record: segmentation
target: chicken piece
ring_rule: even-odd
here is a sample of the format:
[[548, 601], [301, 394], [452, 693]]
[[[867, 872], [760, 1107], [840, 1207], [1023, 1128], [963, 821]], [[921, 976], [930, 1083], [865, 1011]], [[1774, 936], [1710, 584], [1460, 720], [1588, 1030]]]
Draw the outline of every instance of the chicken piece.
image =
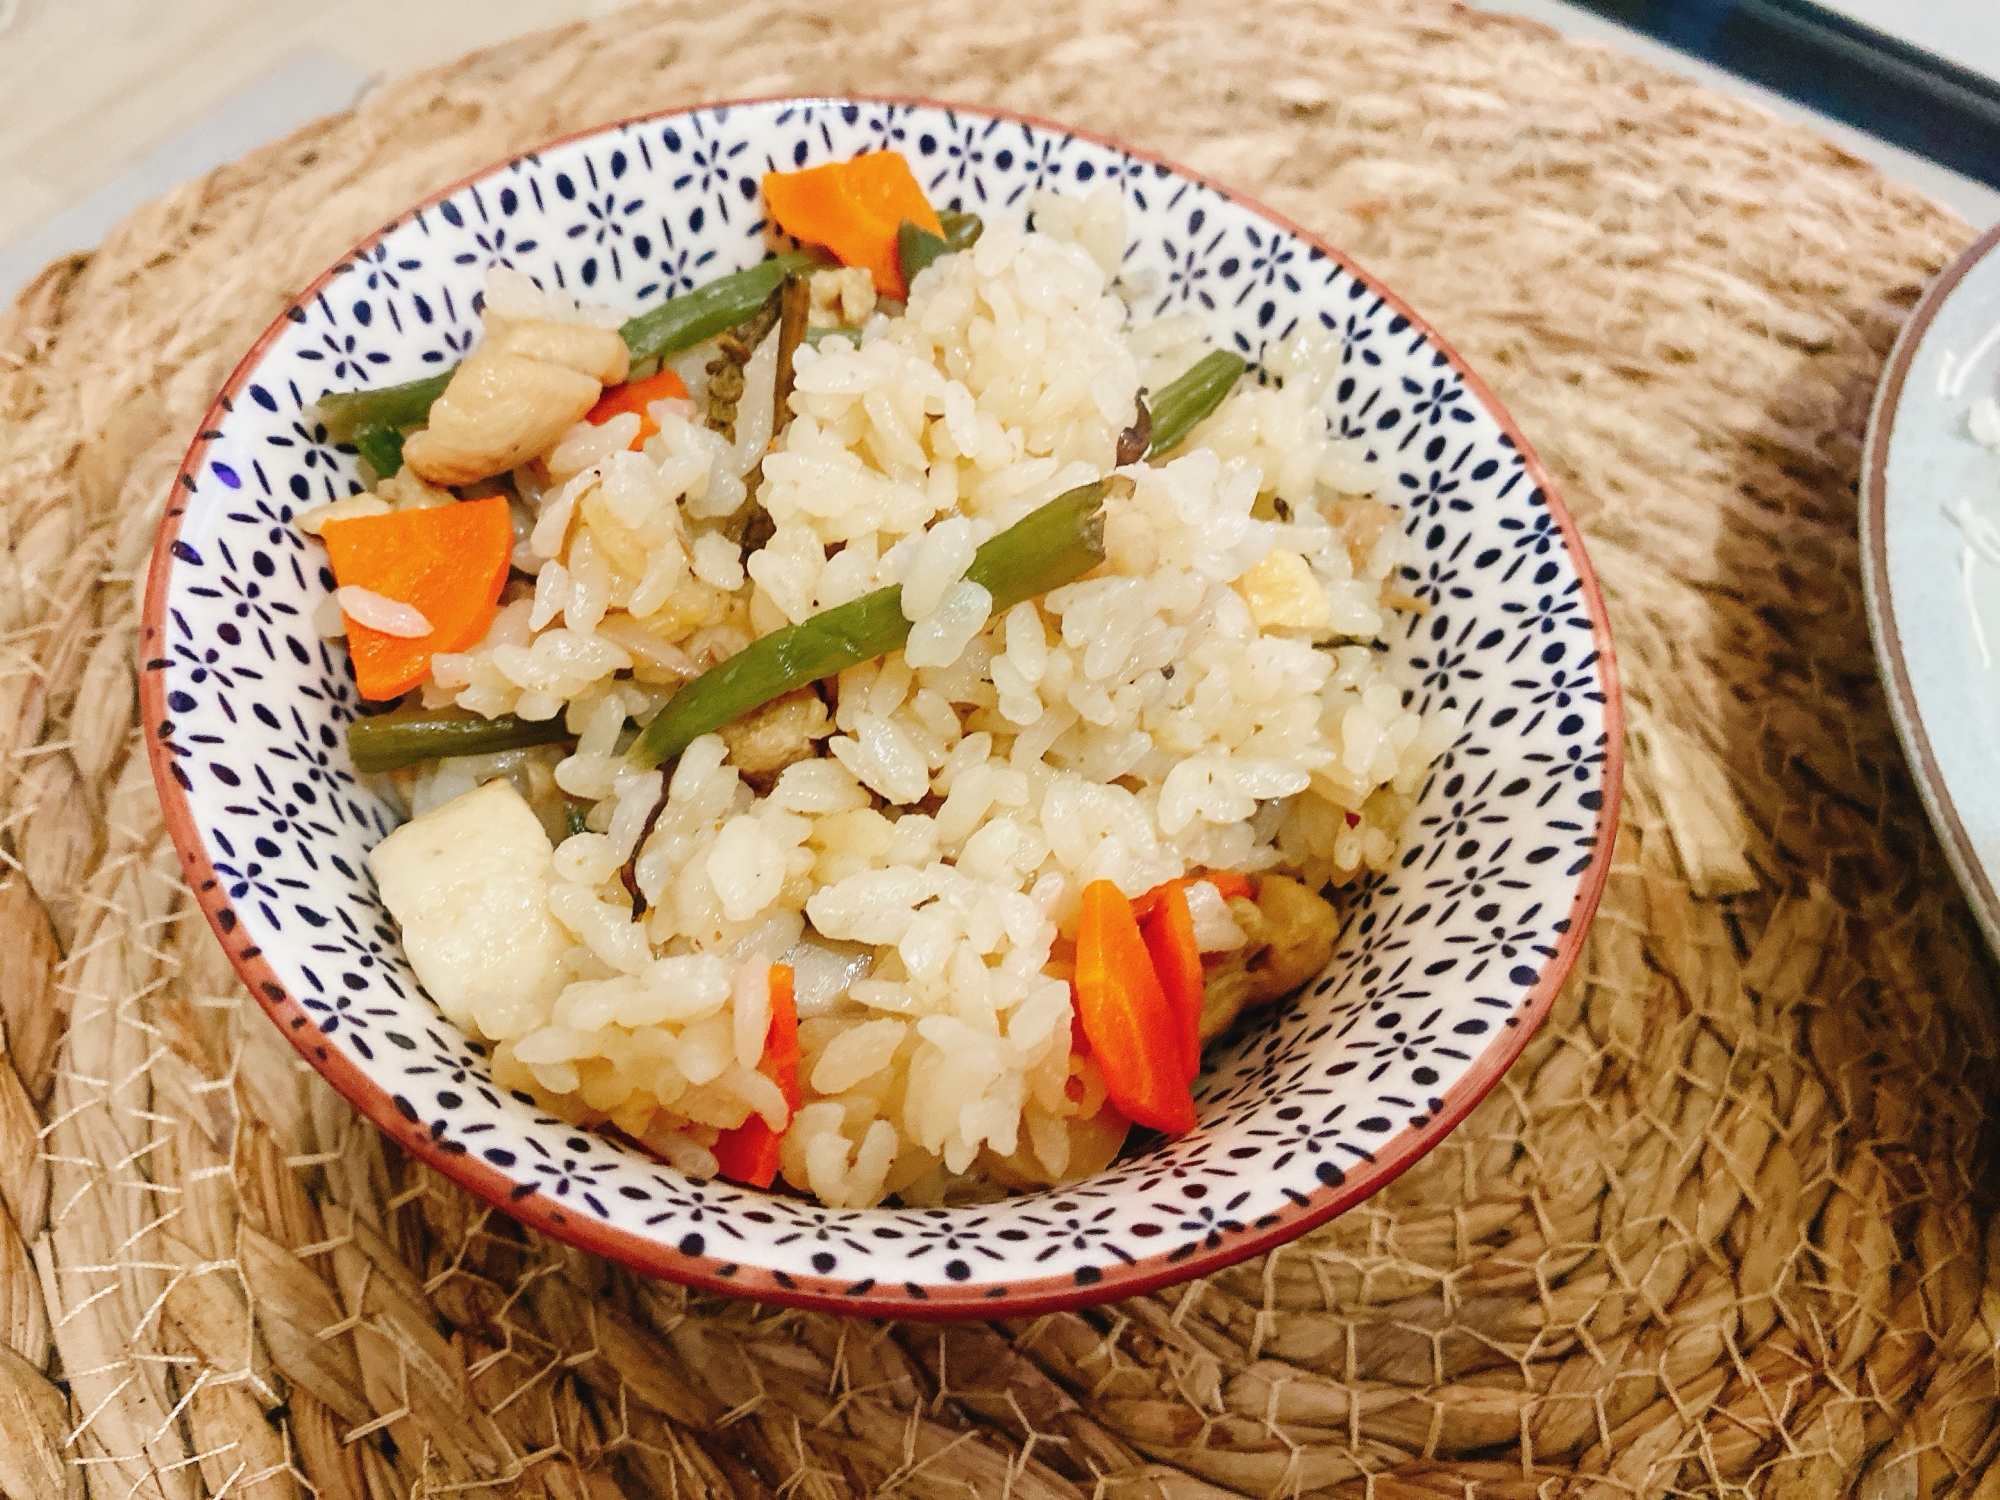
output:
[[630, 350], [616, 330], [575, 323], [534, 319], [502, 324], [488, 343], [500, 351], [573, 370], [606, 386], [624, 383], [630, 371]]
[[[506, 1035], [519, 1035], [540, 1022], [561, 979], [558, 959], [572, 944], [549, 910], [552, 846], [541, 822], [509, 780], [490, 781], [392, 832], [368, 856], [384, 906], [401, 926], [405, 953], [420, 982], [448, 1019], [470, 1032], [481, 1019]], [[521, 1019], [522, 1025], [502, 1024], [502, 1017]]]
[[430, 408], [429, 425], [405, 440], [404, 463], [420, 477], [436, 485], [463, 485], [513, 469], [548, 450], [596, 404], [602, 389], [598, 381], [576, 371], [516, 354], [483, 350], [468, 358], [455, 372], [447, 389]]
[[825, 705], [810, 685], [790, 691], [718, 730], [728, 748], [730, 764], [760, 791], [767, 790], [785, 767], [816, 755], [814, 741], [828, 737], [834, 731]]
[[538, 319], [510, 320], [488, 317], [488, 338], [455, 372], [443, 394], [431, 406], [427, 425], [404, 442], [404, 462], [418, 477], [435, 485], [464, 485], [508, 471], [547, 451], [596, 404], [604, 385], [622, 381], [629, 370], [629, 352], [616, 330]]
[[1332, 624], [1331, 602], [1306, 561], [1298, 552], [1275, 547], [1263, 560], [1236, 580], [1235, 586], [1248, 604], [1251, 616], [1258, 628], [1286, 628], [1312, 631], [1325, 629]]
[[1206, 969], [1199, 1033], [1204, 1044], [1230, 1028], [1244, 1010], [1279, 999], [1314, 979], [1331, 959], [1338, 932], [1338, 917], [1331, 905], [1299, 882], [1282, 876], [1264, 875], [1253, 878], [1254, 898], [1230, 901], [1230, 912], [1249, 940]]

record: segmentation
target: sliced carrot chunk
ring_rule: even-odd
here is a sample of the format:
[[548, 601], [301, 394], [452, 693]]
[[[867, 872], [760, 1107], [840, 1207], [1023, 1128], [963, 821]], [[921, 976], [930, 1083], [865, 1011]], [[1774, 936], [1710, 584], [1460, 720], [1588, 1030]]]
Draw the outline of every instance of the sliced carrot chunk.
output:
[[[769, 973], [771, 1017], [758, 1070], [777, 1083], [794, 1115], [803, 1101], [798, 1077], [801, 1055], [792, 970], [788, 965], [773, 964]], [[780, 1164], [780, 1149], [783, 1131], [773, 1131], [760, 1115], [752, 1114], [742, 1126], [722, 1132], [712, 1149], [721, 1177], [747, 1185], [768, 1189], [775, 1180]]]
[[418, 685], [428, 673], [435, 653], [465, 651], [482, 639], [491, 625], [509, 568], [514, 539], [508, 503], [502, 496], [441, 506], [328, 522], [322, 532], [338, 585], [356, 585], [418, 610], [432, 627], [429, 635], [413, 638], [391, 636], [349, 620], [347, 639], [361, 697], [374, 701], [392, 700]]
[[1169, 883], [1155, 913], [1141, 924], [1141, 933], [1179, 1035], [1184, 1076], [1189, 1083], [1199, 1074], [1201, 1048], [1199, 1027], [1204, 991], [1201, 956], [1184, 887]]
[[911, 171], [906, 158], [896, 151], [877, 151], [853, 159], [846, 165], [849, 197], [864, 211], [897, 227], [905, 218], [942, 239], [942, 223]]
[[1078, 934], [1074, 989], [1077, 1013], [1112, 1102], [1131, 1121], [1175, 1135], [1194, 1128], [1195, 1115], [1178, 1026], [1129, 902], [1112, 882], [1100, 879], [1084, 887]]
[[601, 425], [615, 416], [627, 412], [636, 413], [640, 420], [639, 433], [628, 446], [635, 451], [660, 430], [647, 409], [654, 402], [669, 399], [688, 399], [689, 393], [681, 377], [671, 369], [662, 369], [658, 373], [640, 380], [628, 382], [606, 389], [601, 398], [585, 417], [593, 425]]
[[845, 265], [868, 268], [879, 294], [900, 299], [907, 297], [898, 244], [899, 225], [906, 219], [942, 239], [942, 225], [900, 152], [882, 151], [795, 172], [765, 174], [763, 188], [767, 211], [780, 227], [800, 240], [825, 246]]
[[1187, 887], [1197, 883], [1208, 883], [1214, 885], [1225, 901], [1251, 898], [1252, 886], [1245, 875], [1232, 871], [1205, 872], [1177, 878], [1150, 889], [1132, 901], [1135, 917], [1143, 924], [1157, 913], [1167, 890], [1178, 889], [1185, 893]]

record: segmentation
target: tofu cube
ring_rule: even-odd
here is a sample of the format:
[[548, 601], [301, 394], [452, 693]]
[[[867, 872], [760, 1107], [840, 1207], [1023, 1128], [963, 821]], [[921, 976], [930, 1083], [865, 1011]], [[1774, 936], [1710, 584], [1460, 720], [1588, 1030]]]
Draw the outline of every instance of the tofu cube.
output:
[[482, 1016], [507, 1035], [519, 1035], [528, 1026], [498, 1021], [531, 1013], [539, 1022], [560, 985], [559, 958], [573, 942], [549, 911], [553, 848], [539, 820], [512, 784], [503, 779], [487, 783], [396, 829], [373, 850], [368, 859], [384, 904], [401, 926], [405, 953], [420, 982], [448, 1019], [470, 1032]]

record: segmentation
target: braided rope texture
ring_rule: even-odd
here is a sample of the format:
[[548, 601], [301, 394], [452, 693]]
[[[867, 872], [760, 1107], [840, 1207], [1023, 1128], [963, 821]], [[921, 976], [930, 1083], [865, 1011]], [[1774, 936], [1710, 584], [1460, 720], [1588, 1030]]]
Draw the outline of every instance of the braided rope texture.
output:
[[[2000, 1497], [2000, 1254], [1992, 1231], [1994, 980], [1914, 795], [1873, 676], [1857, 572], [1854, 489], [1867, 405], [1891, 340], [1924, 282], [1971, 237], [1963, 223], [1817, 138], [1632, 60], [1438, 0], [1021, 0], [1009, 7], [894, 0], [817, 15], [778, 0], [645, 8], [523, 40], [410, 79], [178, 190], [129, 219], [97, 252], [54, 264], [0, 320], [0, 1199], [0, 1488], [7, 1500], [383, 1500], [406, 1496], [1022, 1496], [1022, 1500], [1536, 1496]], [[494, 159], [606, 119], [714, 98], [815, 90], [906, 92], [1004, 105], [1110, 133], [1220, 177], [1349, 248], [1434, 321], [1499, 392], [1556, 474], [1604, 577], [1629, 696], [1633, 765], [1614, 873], [1586, 952], [1543, 1033], [1452, 1140], [1370, 1203], [1286, 1249], [1201, 1282], [1097, 1311], [947, 1329], [854, 1322], [688, 1296], [539, 1240], [400, 1156], [309, 1073], [244, 996], [181, 884], [137, 738], [132, 652], [142, 571], [175, 465], [226, 372], [297, 288], [400, 207]]]

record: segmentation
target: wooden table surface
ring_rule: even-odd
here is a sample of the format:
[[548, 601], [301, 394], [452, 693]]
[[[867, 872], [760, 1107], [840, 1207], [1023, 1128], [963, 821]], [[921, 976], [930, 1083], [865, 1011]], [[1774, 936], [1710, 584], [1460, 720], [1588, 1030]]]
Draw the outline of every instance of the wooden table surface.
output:
[[[396, 76], [523, 33], [617, 9], [616, 0], [264, 0], [0, 0], [0, 214], [1, 243], [89, 195], [122, 170], [194, 125], [264, 75], [303, 52], [316, 51], [353, 67], [359, 80]], [[194, 163], [190, 175], [212, 164]]]

